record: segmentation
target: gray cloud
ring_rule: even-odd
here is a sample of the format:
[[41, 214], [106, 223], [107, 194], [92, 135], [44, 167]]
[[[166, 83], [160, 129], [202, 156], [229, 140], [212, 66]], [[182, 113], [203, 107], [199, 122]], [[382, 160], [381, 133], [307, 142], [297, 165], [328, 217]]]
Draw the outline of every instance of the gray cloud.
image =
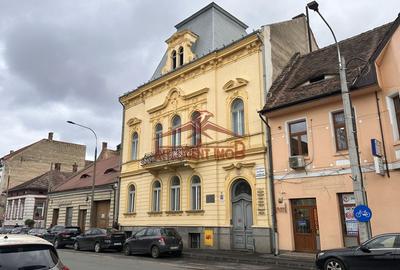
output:
[[[97, 132], [101, 140], [108, 141], [112, 147], [119, 143], [121, 127], [121, 107], [117, 99], [121, 94], [136, 87], [149, 79], [162, 56], [166, 47], [164, 42], [174, 31], [174, 25], [206, 5], [209, 1], [160, 0], [162, 1], [126, 0], [73, 0], [69, 1], [53, 0], [33, 1], [10, 1], [2, 0], [0, 6], [0, 155], [6, 154], [10, 149], [16, 149], [46, 136], [48, 131], [55, 131], [55, 138], [80, 143], [88, 144], [88, 150], [93, 151], [93, 140], [90, 133], [64, 123], [70, 119], [93, 127]], [[399, 1], [332, 1], [320, 0], [321, 10], [337, 33], [340, 40], [393, 20], [400, 10]], [[266, 24], [287, 20], [303, 12], [306, 2], [296, 0], [274, 1], [257, 0], [249, 2], [237, 0], [222, 0], [216, 2], [254, 29]], [[332, 40], [326, 27], [315, 14], [311, 14], [311, 25], [320, 45], [325, 46]]]

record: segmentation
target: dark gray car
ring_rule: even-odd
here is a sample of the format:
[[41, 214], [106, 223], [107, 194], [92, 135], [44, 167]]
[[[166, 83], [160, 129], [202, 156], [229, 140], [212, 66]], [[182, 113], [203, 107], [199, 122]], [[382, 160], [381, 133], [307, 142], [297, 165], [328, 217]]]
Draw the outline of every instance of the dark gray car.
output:
[[127, 239], [124, 245], [124, 254], [128, 256], [132, 254], [151, 254], [152, 258], [156, 258], [163, 254], [171, 254], [179, 257], [182, 253], [183, 247], [182, 239], [178, 232], [173, 228], [146, 228], [141, 230], [136, 233], [131, 237]]

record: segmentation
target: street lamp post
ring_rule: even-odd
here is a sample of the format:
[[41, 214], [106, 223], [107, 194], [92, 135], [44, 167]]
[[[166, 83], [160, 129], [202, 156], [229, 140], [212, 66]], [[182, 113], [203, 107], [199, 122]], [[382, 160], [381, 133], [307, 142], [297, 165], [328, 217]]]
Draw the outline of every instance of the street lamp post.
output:
[[94, 161], [93, 168], [94, 168], [92, 180], [91, 200], [90, 222], [91, 227], [94, 227], [94, 197], [95, 187], [96, 173], [97, 153], [97, 146], [98, 142], [97, 135], [93, 129], [89, 127], [76, 123], [72, 121], [67, 121], [67, 123], [81, 127], [89, 130], [94, 134], [95, 138], [95, 144]]
[[[351, 170], [353, 183], [353, 188], [356, 204], [357, 205], [367, 205], [365, 190], [363, 185], [363, 181], [357, 142], [356, 135], [357, 137], [354, 121], [354, 112], [352, 106], [346, 78], [346, 69], [344, 57], [341, 55], [339, 45], [332, 29], [328, 23], [319, 11], [317, 1], [313, 1], [307, 4], [308, 8], [318, 13], [321, 18], [328, 27], [332, 34], [336, 45], [338, 58], [339, 69], [342, 98], [347, 136], [349, 156]], [[361, 242], [368, 240], [371, 236], [369, 222], [359, 222], [359, 237]]]

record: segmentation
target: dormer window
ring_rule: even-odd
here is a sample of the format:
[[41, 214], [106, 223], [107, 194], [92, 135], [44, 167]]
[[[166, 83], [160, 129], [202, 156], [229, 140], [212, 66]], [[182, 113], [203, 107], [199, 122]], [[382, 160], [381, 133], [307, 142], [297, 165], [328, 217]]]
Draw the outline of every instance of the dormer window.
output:
[[331, 75], [321, 74], [323, 75], [318, 75], [311, 78], [306, 81], [299, 86], [305, 86], [310, 84], [319, 82], [330, 79], [335, 77], [335, 75]]
[[173, 50], [171, 55], [172, 61], [172, 69], [176, 69], [177, 65], [177, 60], [176, 62], [177, 58], [176, 60], [177, 57], [176, 56], [176, 52], [177, 51]]
[[109, 169], [105, 170], [104, 174], [114, 173], [117, 172], [114, 168], [107, 168]]
[[179, 66], [182, 66], [184, 63], [184, 50], [182, 46], [180, 47], [179, 48], [178, 54], [179, 56]]
[[81, 175], [81, 177], [79, 178], [83, 179], [91, 177], [89, 176], [91, 175], [84, 173], [86, 174]]

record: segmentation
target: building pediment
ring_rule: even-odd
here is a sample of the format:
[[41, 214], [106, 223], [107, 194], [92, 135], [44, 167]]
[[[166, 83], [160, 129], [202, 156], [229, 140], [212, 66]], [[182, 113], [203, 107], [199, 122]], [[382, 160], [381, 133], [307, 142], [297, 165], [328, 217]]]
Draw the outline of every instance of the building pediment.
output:
[[223, 89], [227, 92], [247, 85], [249, 81], [242, 78], [237, 78], [233, 80], [229, 80], [223, 87]]
[[137, 125], [141, 123], [141, 120], [135, 117], [132, 118], [127, 121], [127, 125], [131, 127]]

